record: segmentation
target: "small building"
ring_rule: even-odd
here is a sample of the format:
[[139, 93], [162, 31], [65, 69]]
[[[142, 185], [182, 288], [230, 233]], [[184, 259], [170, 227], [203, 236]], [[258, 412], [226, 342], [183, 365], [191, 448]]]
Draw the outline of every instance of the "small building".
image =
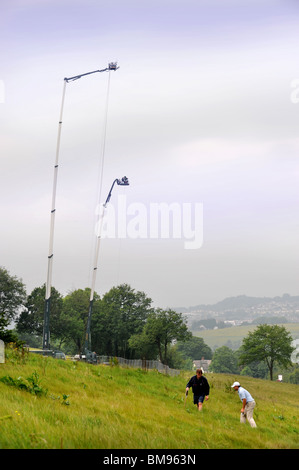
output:
[[201, 360], [193, 360], [193, 367], [195, 370], [201, 368], [203, 372], [203, 373], [208, 372], [209, 367], [211, 363], [211, 360], [204, 359], [204, 357], [203, 356]]

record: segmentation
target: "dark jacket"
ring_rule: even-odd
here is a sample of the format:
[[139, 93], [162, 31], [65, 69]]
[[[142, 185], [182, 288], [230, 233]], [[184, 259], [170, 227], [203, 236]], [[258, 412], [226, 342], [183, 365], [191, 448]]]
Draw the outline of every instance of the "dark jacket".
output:
[[192, 377], [191, 378], [187, 384], [186, 387], [190, 388], [192, 387], [193, 394], [196, 396], [209, 395], [209, 391], [210, 389], [209, 384], [207, 380], [204, 376], [202, 376], [198, 379], [196, 375]]

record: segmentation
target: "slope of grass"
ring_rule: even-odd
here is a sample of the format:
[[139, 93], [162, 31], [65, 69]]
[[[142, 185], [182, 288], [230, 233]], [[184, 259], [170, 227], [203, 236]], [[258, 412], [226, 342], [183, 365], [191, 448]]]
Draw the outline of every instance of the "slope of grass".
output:
[[[254, 429], [239, 423], [241, 403], [238, 396], [230, 386], [237, 376], [214, 374], [207, 375], [211, 387], [210, 400], [205, 403], [203, 411], [198, 412], [190, 394], [185, 403], [184, 391], [187, 379], [192, 375], [185, 372], [176, 377], [164, 376], [157, 372], [106, 366], [95, 366], [79, 362], [65, 361], [30, 354], [28, 358], [22, 359], [12, 354], [6, 363], [0, 364], [0, 420], [1, 426], [0, 449], [203, 449], [294, 449], [299, 447], [298, 400], [298, 386], [243, 377], [238, 380], [251, 391], [257, 402], [255, 416], [258, 428]], [[34, 374], [42, 393], [38, 394], [1, 381], [4, 376], [17, 380], [21, 376], [24, 382]]]

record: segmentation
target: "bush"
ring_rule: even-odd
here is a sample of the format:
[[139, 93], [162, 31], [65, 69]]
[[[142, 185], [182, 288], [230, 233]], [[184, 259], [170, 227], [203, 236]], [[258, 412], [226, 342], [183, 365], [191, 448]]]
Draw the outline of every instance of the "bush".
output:
[[6, 359], [13, 363], [21, 363], [23, 364], [27, 362], [28, 356], [29, 353], [28, 348], [25, 348], [22, 342], [11, 342], [7, 344], [5, 344], [5, 355]]
[[10, 376], [3, 376], [0, 380], [0, 381], [9, 386], [12, 386], [21, 390], [24, 390], [38, 396], [45, 395], [47, 394], [47, 389], [45, 389], [40, 385], [39, 376], [37, 372], [36, 371], [26, 379], [21, 378], [23, 377], [17, 377], [19, 378], [15, 379]]

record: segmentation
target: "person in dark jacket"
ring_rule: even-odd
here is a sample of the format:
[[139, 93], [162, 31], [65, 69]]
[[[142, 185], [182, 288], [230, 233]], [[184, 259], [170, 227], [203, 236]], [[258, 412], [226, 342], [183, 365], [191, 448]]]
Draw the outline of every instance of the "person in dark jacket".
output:
[[188, 391], [192, 386], [194, 404], [196, 404], [198, 408], [198, 411], [201, 411], [204, 400], [208, 400], [209, 398], [209, 391], [210, 389], [208, 381], [202, 374], [202, 370], [201, 369], [197, 369], [196, 371], [196, 375], [192, 377], [189, 381], [186, 386], [186, 395], [188, 395]]

